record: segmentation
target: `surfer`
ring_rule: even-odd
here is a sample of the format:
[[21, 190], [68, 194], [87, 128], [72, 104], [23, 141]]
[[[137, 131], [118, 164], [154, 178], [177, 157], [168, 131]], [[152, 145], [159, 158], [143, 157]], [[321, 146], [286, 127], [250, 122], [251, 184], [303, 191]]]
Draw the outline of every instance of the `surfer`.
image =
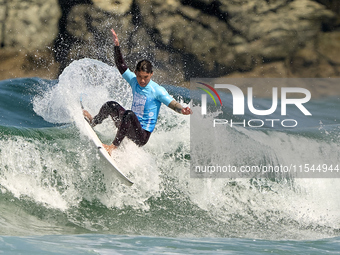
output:
[[125, 137], [129, 138], [139, 146], [145, 145], [148, 141], [150, 136], [156, 125], [160, 107], [162, 103], [180, 114], [189, 115], [193, 111], [188, 107], [184, 107], [170, 96], [164, 88], [151, 80], [153, 73], [153, 67], [151, 62], [145, 59], [138, 62], [134, 72], [130, 71], [125, 62], [122, 54], [120, 48], [118, 37], [115, 31], [111, 29], [113, 35], [114, 47], [114, 54], [116, 66], [123, 77], [131, 86], [133, 95], [132, 110], [126, 110], [118, 103], [114, 101], [106, 102], [101, 108], [99, 112], [96, 116], [92, 117], [87, 110], [83, 110], [84, 115], [89, 121], [92, 127], [100, 123], [110, 115], [118, 129], [112, 144], [108, 145], [102, 144], [111, 155], [112, 150], [116, 149]]

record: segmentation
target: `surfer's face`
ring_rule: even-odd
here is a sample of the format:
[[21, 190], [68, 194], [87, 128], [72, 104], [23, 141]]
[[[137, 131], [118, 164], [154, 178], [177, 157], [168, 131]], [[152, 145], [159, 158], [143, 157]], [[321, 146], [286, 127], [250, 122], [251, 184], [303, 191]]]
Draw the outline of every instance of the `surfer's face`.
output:
[[148, 86], [147, 85], [150, 81], [153, 74], [154, 73], [149, 73], [142, 71], [137, 71], [135, 72], [138, 84], [142, 87]]

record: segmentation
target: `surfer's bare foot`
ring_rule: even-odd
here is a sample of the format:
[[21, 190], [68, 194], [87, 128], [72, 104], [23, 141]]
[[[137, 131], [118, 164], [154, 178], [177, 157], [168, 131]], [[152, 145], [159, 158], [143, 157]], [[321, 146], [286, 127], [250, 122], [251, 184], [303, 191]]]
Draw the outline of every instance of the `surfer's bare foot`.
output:
[[111, 155], [112, 151], [118, 148], [118, 147], [112, 144], [110, 145], [103, 144], [103, 146], [108, 152], [111, 157]]
[[87, 110], [83, 110], [83, 114], [86, 119], [87, 119], [89, 123], [91, 123], [93, 119], [91, 115]]

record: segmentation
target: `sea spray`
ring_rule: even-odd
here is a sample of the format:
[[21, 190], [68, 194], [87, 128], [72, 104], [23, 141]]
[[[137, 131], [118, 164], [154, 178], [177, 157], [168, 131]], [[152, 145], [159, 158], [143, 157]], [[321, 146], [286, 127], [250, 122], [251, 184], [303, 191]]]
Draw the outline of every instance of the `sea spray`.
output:
[[[95, 115], [103, 103], [109, 100], [117, 100], [129, 110], [131, 103], [131, 91], [128, 84], [123, 80], [116, 69], [95, 60], [83, 59], [72, 63], [63, 73], [58, 81], [45, 82], [30, 78], [32, 104], [26, 104], [24, 113], [17, 110], [15, 115], [9, 114], [11, 107], [1, 109], [1, 114], [9, 116], [14, 125], [0, 126], [0, 171], [0, 198], [2, 203], [0, 222], [12, 222], [4, 228], [2, 234], [53, 234], [80, 233], [146, 235], [151, 236], [242, 237], [276, 239], [310, 239], [337, 235], [339, 227], [338, 179], [295, 179], [277, 175], [261, 178], [190, 178], [190, 163], [195, 155], [190, 154], [190, 118], [178, 114], [164, 106], [161, 107], [158, 123], [146, 146], [138, 147], [126, 138], [113, 157], [135, 183], [131, 188], [121, 185], [117, 179], [102, 167], [97, 150], [92, 145], [81, 125], [83, 116], [80, 109], [79, 98], [82, 93], [85, 108]], [[270, 164], [286, 164], [292, 160], [302, 160], [312, 163], [322, 159], [329, 161], [338, 159], [339, 129], [337, 125], [328, 125], [329, 111], [325, 114], [326, 109], [336, 109], [339, 104], [335, 99], [312, 103], [309, 108], [324, 124], [320, 130], [320, 126], [292, 131], [266, 130], [261, 131], [242, 127], [224, 128], [224, 135], [214, 138], [221, 142], [215, 145], [209, 137], [200, 137], [202, 145], [209, 148], [211, 154], [222, 150], [231, 164], [239, 165]], [[104, 142], [111, 143], [116, 130], [111, 120], [107, 119], [95, 129]], [[11, 93], [16, 93], [18, 99], [28, 93], [25, 89], [26, 79], [16, 79], [10, 82], [4, 82]], [[40, 121], [33, 127], [17, 128], [34, 114]], [[182, 89], [169, 86], [169, 90], [185, 96]], [[12, 89], [14, 83], [22, 84], [20, 91]], [[208, 161], [207, 154], [200, 157], [201, 162]], [[289, 150], [282, 150], [279, 144], [285, 144]], [[337, 113], [332, 112], [333, 119], [338, 119]], [[194, 114], [201, 114], [194, 106]], [[214, 116], [207, 116], [210, 123]], [[187, 103], [190, 98], [183, 98]], [[220, 116], [227, 119], [231, 116]]]

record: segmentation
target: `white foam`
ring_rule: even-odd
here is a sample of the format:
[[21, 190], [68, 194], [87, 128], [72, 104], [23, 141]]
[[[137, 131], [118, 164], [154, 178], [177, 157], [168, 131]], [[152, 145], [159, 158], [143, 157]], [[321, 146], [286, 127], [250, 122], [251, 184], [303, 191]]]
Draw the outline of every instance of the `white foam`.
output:
[[[296, 221], [304, 226], [321, 224], [336, 229], [340, 228], [340, 205], [337, 194], [340, 184], [338, 179], [297, 179], [292, 182], [274, 182], [267, 180], [257, 180], [256, 184], [247, 179], [198, 179], [190, 178], [188, 154], [190, 156], [190, 122], [188, 116], [180, 115], [162, 105], [158, 124], [147, 145], [141, 148], [130, 141], [124, 140], [121, 147], [115, 151], [113, 156], [121, 168], [135, 183], [132, 187], [127, 187], [119, 183], [115, 177], [103, 169], [96, 155], [96, 149], [92, 147], [81, 124], [83, 118], [78, 100], [82, 94], [85, 108], [93, 115], [98, 112], [102, 104], [109, 100], [116, 100], [128, 109], [131, 105], [131, 89], [115, 68], [95, 60], [83, 59], [72, 63], [61, 75], [58, 84], [33, 99], [34, 111], [46, 120], [55, 123], [74, 122], [76, 126], [71, 126], [67, 128], [81, 130], [73, 138], [57, 139], [51, 142], [17, 137], [1, 141], [1, 169], [7, 169], [0, 175], [1, 185], [18, 197], [26, 196], [52, 207], [64, 210], [76, 205], [83, 199], [99, 199], [105, 206], [121, 208], [128, 206], [148, 211], [147, 199], [158, 196], [169, 189], [176, 190], [214, 218], [222, 222], [234, 221], [234, 216], [239, 214], [241, 227], [251, 227], [254, 222], [262, 222], [270, 228], [276, 225], [282, 225], [282, 221]], [[219, 137], [200, 137], [202, 142], [212, 154], [222, 151], [232, 164], [260, 162], [265, 156], [271, 162], [285, 164], [292, 162], [318, 163], [322, 160], [329, 162], [339, 161], [339, 150], [336, 143], [328, 143], [280, 132], [262, 132], [240, 128], [228, 129]], [[112, 120], [107, 120], [95, 129], [108, 144], [115, 136]], [[57, 173], [60, 183], [53, 183], [53, 169]], [[200, 110], [194, 108], [194, 114], [200, 114]], [[46, 171], [50, 171], [50, 179], [46, 178]], [[297, 231], [293, 226], [287, 233]], [[201, 123], [201, 129], [205, 128], [205, 123]]]
[[[337, 230], [340, 226], [340, 216], [338, 190], [340, 186], [340, 178], [326, 178], [322, 179], [310, 178], [298, 178], [291, 180], [281, 180], [273, 181], [263, 178], [253, 180], [247, 179], [230, 179], [226, 178], [208, 179], [195, 179], [189, 178], [188, 193], [193, 201], [201, 208], [211, 213], [214, 218], [230, 223], [236, 215], [245, 223], [249, 221], [245, 226], [249, 227], [259, 221], [268, 228], [276, 224], [281, 228], [284, 224], [293, 223], [286, 231], [289, 239], [296, 235], [287, 233], [297, 231], [294, 227], [294, 221], [302, 229], [310, 229], [309, 233], [297, 233], [298, 238], [318, 238], [328, 236], [312, 231], [315, 226], [329, 227]], [[334, 142], [327, 142], [287, 133], [274, 131], [263, 132], [240, 127], [232, 128], [224, 126], [222, 132], [218, 132], [218, 136], [195, 136], [195, 139], [206, 147], [201, 154], [209, 152], [206, 161], [213, 155], [214, 162], [224, 162], [229, 161], [231, 165], [247, 164], [252, 165], [261, 164], [264, 160], [276, 164], [288, 165], [292, 164], [297, 166], [306, 164], [318, 166], [319, 164], [336, 165], [339, 160], [339, 146]], [[211, 129], [210, 125], [214, 117], [207, 115], [207, 121], [202, 121], [200, 128], [203, 134], [208, 134]], [[283, 233], [277, 232], [271, 238], [282, 238]], [[254, 237], [251, 232], [248, 237]]]
[[[46, 120], [55, 123], [63, 123], [73, 121], [80, 130], [82, 138], [87, 140], [86, 133], [82, 125], [83, 121], [83, 117], [80, 108], [79, 99], [82, 95], [84, 107], [94, 116], [106, 101], [115, 100], [128, 109], [130, 108], [132, 96], [130, 87], [122, 78], [117, 69], [95, 60], [83, 59], [84, 60], [75, 61], [69, 66], [64, 71], [60, 77], [58, 84], [51, 88], [39, 97], [36, 97], [33, 102], [35, 111]], [[157, 156], [148, 153], [146, 149], [138, 147], [130, 141], [124, 140], [119, 149], [114, 152], [114, 157], [120, 169], [132, 179], [136, 183], [131, 187], [126, 187], [118, 182], [116, 177], [111, 173], [101, 169], [105, 176], [103, 180], [106, 186], [106, 192], [103, 194], [98, 193], [92, 195], [88, 194], [83, 196], [89, 199], [95, 197], [109, 207], [120, 207], [129, 205], [136, 207], [147, 208], [147, 205], [143, 202], [151, 196], [155, 196], [159, 188], [160, 181], [158, 169], [154, 162], [157, 161]], [[115, 134], [114, 127], [112, 120], [105, 120], [102, 125], [98, 125], [95, 129], [102, 138], [104, 142], [110, 143], [113, 139]], [[95, 150], [86, 151], [89, 155], [81, 155], [94, 158], [88, 162], [84, 162], [83, 168], [89, 170], [93, 164], [100, 168], [100, 162], [96, 162], [98, 155], [95, 160], [94, 157]], [[86, 140], [91, 148], [90, 141]]]

